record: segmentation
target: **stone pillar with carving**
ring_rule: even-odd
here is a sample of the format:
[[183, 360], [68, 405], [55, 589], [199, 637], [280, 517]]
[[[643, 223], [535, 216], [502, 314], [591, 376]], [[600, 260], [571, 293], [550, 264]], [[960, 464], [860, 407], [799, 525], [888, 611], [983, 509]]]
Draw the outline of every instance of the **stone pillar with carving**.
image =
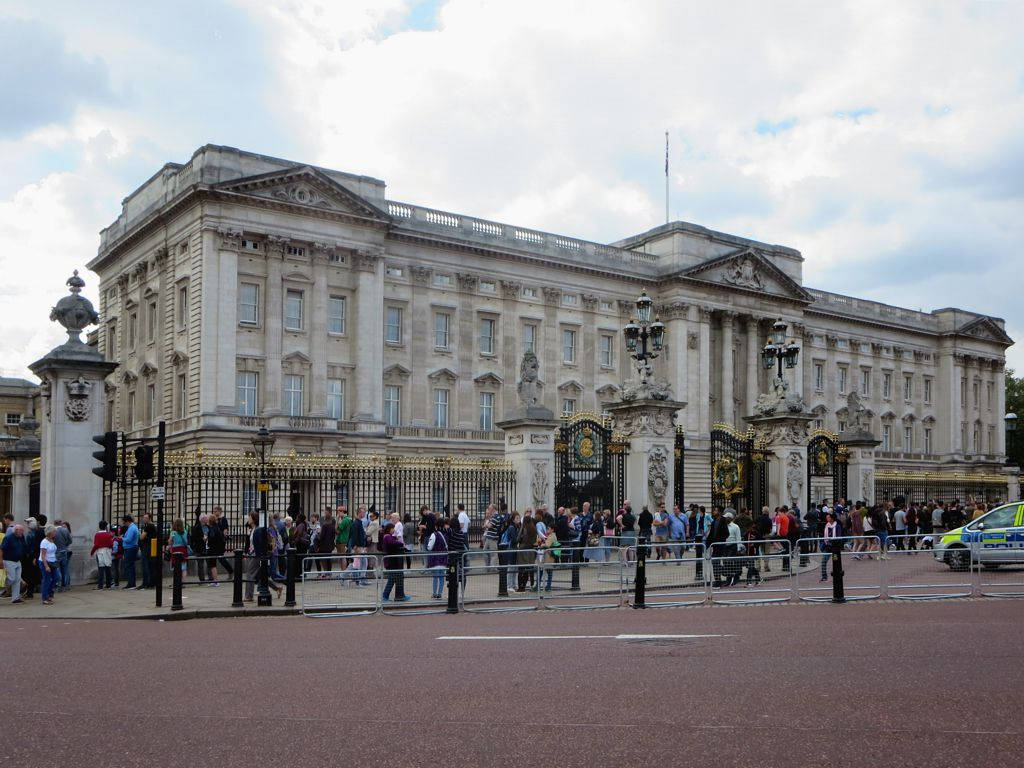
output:
[[733, 426], [735, 422], [733, 329], [735, 317], [735, 313], [728, 311], [720, 313], [722, 331], [721, 340], [722, 381], [720, 393], [721, 397], [721, 421]]
[[[79, 294], [85, 283], [76, 271], [67, 282], [71, 295], [63, 297], [51, 311], [50, 319], [59, 323], [67, 330], [68, 340], [29, 366], [33, 373], [41, 379], [42, 408], [40, 502], [40, 511], [51, 520], [58, 517], [69, 522], [73, 532], [73, 550], [87, 552], [102, 511], [102, 481], [90, 470], [96, 465], [91, 453], [96, 447], [91, 437], [106, 431], [104, 380], [117, 366], [117, 362], [108, 362], [100, 352], [80, 341], [83, 328], [98, 322], [98, 316], [89, 300]], [[73, 559], [76, 580], [81, 579], [90, 558], [82, 555]]]
[[543, 405], [538, 358], [532, 353], [526, 353], [521, 363], [518, 389], [519, 407], [495, 426], [505, 432], [505, 459], [511, 463], [516, 475], [516, 508], [520, 511], [544, 504], [550, 509], [554, 508], [555, 467], [554, 452], [555, 429], [559, 425], [553, 411]]
[[839, 442], [847, 451], [848, 492], [849, 500], [855, 501], [861, 500], [869, 504], [875, 503], [875, 449], [880, 443], [870, 431], [865, 407], [861, 403], [859, 394], [854, 390], [847, 398], [848, 426], [839, 436]]
[[771, 415], [748, 417], [749, 423], [753, 426], [755, 445], [766, 453], [768, 465], [768, 506], [800, 504], [801, 512], [807, 512], [807, 445], [809, 438], [809, 426], [813, 414], [803, 412], [795, 413], [790, 412]]
[[30, 480], [33, 460], [40, 456], [40, 441], [35, 433], [40, 424], [30, 417], [23, 417], [18, 427], [21, 436], [6, 448], [0, 451], [0, 455], [10, 459], [11, 485], [11, 500], [10, 511], [15, 515], [15, 520], [19, 522], [26, 518], [30, 512]]
[[662, 501], [670, 511], [674, 503], [674, 489], [676, 414], [687, 404], [669, 398], [667, 387], [661, 392], [641, 394], [657, 394], [658, 398], [650, 396], [630, 398], [631, 392], [628, 386], [624, 391], [623, 400], [608, 407], [616, 432], [620, 433], [629, 441], [629, 452], [626, 459], [626, 496], [631, 502], [636, 513], [646, 506], [653, 512]]

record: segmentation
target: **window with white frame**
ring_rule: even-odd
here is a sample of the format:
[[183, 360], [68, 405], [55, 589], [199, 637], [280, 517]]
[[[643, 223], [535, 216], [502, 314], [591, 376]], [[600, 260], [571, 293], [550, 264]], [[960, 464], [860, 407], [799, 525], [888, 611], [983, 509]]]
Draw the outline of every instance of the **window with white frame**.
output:
[[532, 287], [524, 287], [522, 290], [522, 294], [524, 298], [531, 299], [536, 299], [538, 295], [537, 293], [537, 289]]
[[255, 283], [242, 282], [240, 286], [239, 295], [239, 323], [243, 325], [248, 325], [253, 326], [258, 325], [259, 319], [259, 285]]
[[285, 310], [285, 327], [288, 330], [299, 331], [303, 330], [304, 312], [304, 291], [297, 289], [289, 289], [286, 291]]
[[444, 428], [448, 427], [449, 419], [449, 389], [437, 388], [433, 390], [433, 427]]
[[183, 285], [178, 288], [177, 301], [177, 327], [180, 329], [187, 327], [189, 306], [189, 296], [188, 285]]
[[913, 379], [912, 375], [904, 375], [904, 387], [903, 396], [905, 401], [910, 402], [913, 394]]
[[523, 327], [523, 354], [528, 352], [536, 354], [537, 333], [538, 329], [537, 325], [530, 323], [526, 323]]
[[972, 384], [972, 399], [973, 405], [976, 409], [979, 405], [980, 399], [979, 394], [980, 390], [980, 386], [979, 381], [975, 380]]
[[815, 390], [820, 392], [824, 390], [824, 364], [816, 362], [813, 366], [814, 384]]
[[821, 419], [815, 419], [814, 424], [814, 428], [817, 429], [823, 429], [824, 425], [824, 421]]
[[156, 408], [156, 388], [154, 384], [149, 384], [147, 387], [147, 398], [146, 419], [147, 423], [151, 423], [156, 420], [157, 411]]
[[480, 323], [480, 353], [486, 355], [490, 355], [494, 354], [494, 342], [496, 321], [492, 318], [481, 318]]
[[860, 388], [860, 393], [865, 396], [870, 394], [871, 373], [871, 369], [862, 369], [861, 383]]
[[960, 384], [960, 403], [962, 407], [966, 407], [967, 403], [967, 381], [966, 377], [962, 377]]
[[479, 282], [479, 290], [484, 293], [496, 293], [496, 285], [494, 281], [488, 281], [484, 280]]
[[967, 430], [967, 423], [962, 421], [961, 426], [961, 449], [963, 453], [968, 451], [967, 437], [968, 439]]
[[562, 295], [561, 303], [565, 306], [576, 306], [578, 302], [578, 296], [574, 294], [569, 294], [567, 293]]
[[328, 299], [327, 328], [329, 334], [341, 335], [346, 333], [346, 297], [338, 295], [330, 295]]
[[301, 375], [285, 375], [283, 378], [282, 405], [285, 415], [294, 417], [303, 415], [303, 403], [304, 377]]
[[396, 385], [386, 385], [384, 388], [384, 417], [385, 423], [389, 426], [398, 426], [401, 422], [401, 388]]
[[613, 367], [614, 357], [614, 335], [610, 334], [601, 334], [600, 339], [599, 357], [601, 366], [608, 368]]
[[599, 304], [600, 311], [605, 312], [609, 312], [613, 311], [614, 307], [613, 303], [609, 301], [601, 300]]
[[576, 410], [576, 400], [571, 398], [567, 398], [562, 400], [562, 406], [561, 413], [567, 416], [572, 415]]
[[388, 265], [386, 268], [386, 276], [394, 278], [401, 278], [403, 275], [403, 270], [400, 266]]
[[905, 426], [903, 432], [903, 452], [913, 452], [913, 426]]
[[993, 406], [993, 399], [994, 387], [993, 382], [986, 382], [986, 396], [987, 410], [992, 410]]
[[400, 344], [402, 337], [402, 310], [398, 307], [390, 306], [386, 308], [385, 323], [385, 342], [393, 344]]
[[345, 405], [345, 381], [342, 379], [327, 379], [327, 414], [330, 419], [344, 419]]
[[932, 399], [932, 379], [926, 377], [923, 382], [923, 398], [925, 403], [931, 403]]
[[840, 420], [838, 423], [838, 430], [840, 433], [844, 432], [847, 428], [847, 422], [845, 421]]
[[19, 425], [22, 417], [22, 415], [18, 413], [6, 413], [5, 418], [5, 422], [6, 426], [15, 426]]
[[575, 363], [576, 342], [576, 331], [571, 329], [563, 329], [562, 334], [562, 341], [563, 363], [571, 364]]
[[256, 251], [260, 250], [260, 242], [252, 240], [246, 239], [241, 240], [241, 246], [243, 250], [249, 250]]
[[239, 371], [236, 374], [236, 394], [237, 410], [240, 415], [247, 416], [257, 416], [258, 382], [258, 376], [257, 372]]
[[980, 437], [978, 426], [974, 426], [972, 433], [972, 453], [980, 453], [980, 447], [979, 443]]
[[443, 312], [436, 312], [434, 315], [434, 347], [440, 349], [448, 349], [450, 342], [450, 315]]
[[883, 375], [883, 390], [882, 395], [884, 399], [891, 399], [892, 373], [885, 372]]
[[130, 428], [134, 427], [136, 411], [136, 395], [135, 391], [130, 391], [128, 394], [127, 409], [126, 420], [129, 427]]
[[996, 453], [995, 431], [994, 427], [990, 426], [987, 429], [987, 451], [990, 455]]
[[892, 450], [892, 427], [888, 424], [882, 425], [882, 450], [888, 452]]
[[133, 312], [129, 314], [128, 329], [128, 345], [129, 349], [133, 349], [136, 347], [137, 339], [137, 312]]
[[451, 275], [447, 274], [435, 274], [433, 282], [435, 286], [442, 287], [449, 287], [453, 285], [453, 279]]
[[286, 249], [288, 255], [293, 256], [303, 256], [305, 252], [304, 247], [288, 245]]
[[147, 313], [147, 341], [152, 343], [155, 339], [157, 334], [158, 320], [158, 305], [156, 301], [149, 301]]
[[115, 321], [107, 324], [106, 337], [106, 351], [108, 360], [114, 360], [117, 356], [116, 344], [117, 336], [117, 330]]
[[480, 393], [479, 408], [479, 430], [489, 430], [493, 429], [494, 419], [494, 393], [486, 392]]
[[185, 374], [180, 374], [177, 378], [177, 418], [182, 419], [186, 417], [188, 413], [188, 393], [187, 378]]
[[842, 394], [846, 393], [847, 389], [847, 380], [848, 370], [846, 366], [838, 366], [838, 392]]
[[932, 451], [932, 429], [927, 427], [923, 429], [923, 452], [929, 455]]

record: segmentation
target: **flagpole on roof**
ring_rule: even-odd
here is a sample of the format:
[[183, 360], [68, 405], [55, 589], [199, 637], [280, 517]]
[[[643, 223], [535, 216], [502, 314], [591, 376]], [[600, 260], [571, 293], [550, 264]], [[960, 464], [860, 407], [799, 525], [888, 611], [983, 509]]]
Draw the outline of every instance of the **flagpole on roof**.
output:
[[665, 221], [667, 225], [669, 222], [669, 133], [667, 129], [665, 132]]

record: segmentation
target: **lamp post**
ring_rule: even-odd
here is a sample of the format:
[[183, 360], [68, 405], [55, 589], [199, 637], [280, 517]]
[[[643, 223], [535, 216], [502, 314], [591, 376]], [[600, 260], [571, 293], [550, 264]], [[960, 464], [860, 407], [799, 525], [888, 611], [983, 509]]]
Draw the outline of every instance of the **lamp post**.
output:
[[651, 322], [653, 303], [644, 290], [636, 302], [636, 315], [623, 329], [627, 350], [641, 378], [641, 384], [646, 384], [653, 371], [650, 361], [659, 355], [664, 346], [665, 326], [657, 317]]
[[777, 384], [784, 384], [783, 365], [789, 369], [796, 368], [800, 350], [795, 341], [786, 342], [787, 330], [787, 324], [780, 319], [773, 324], [769, 339], [762, 350], [762, 362], [765, 369], [770, 370], [777, 365]]
[[1004, 417], [1005, 425], [1005, 449], [1006, 463], [1020, 465], [1022, 459], [1019, 448], [1020, 434], [1017, 429], [1017, 414], [1013, 412], [1007, 412]]
[[[259, 469], [258, 489], [260, 496], [260, 524], [264, 529], [264, 537], [269, 549], [269, 537], [266, 532], [269, 483], [266, 473], [266, 464], [268, 456], [271, 452], [276, 439], [266, 426], [261, 426], [257, 433], [252, 439], [252, 443], [259, 458], [260, 470]], [[268, 555], [262, 555], [258, 564], [258, 578], [257, 605], [263, 607], [272, 605], [268, 582]]]

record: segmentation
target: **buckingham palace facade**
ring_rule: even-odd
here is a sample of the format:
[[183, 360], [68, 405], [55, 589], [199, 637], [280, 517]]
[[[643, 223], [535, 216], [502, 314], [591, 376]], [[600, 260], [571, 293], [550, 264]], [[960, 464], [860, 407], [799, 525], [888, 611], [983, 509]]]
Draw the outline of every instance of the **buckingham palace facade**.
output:
[[740, 429], [773, 374], [762, 367], [759, 355], [775, 320], [782, 318], [801, 350], [799, 366], [786, 374], [815, 417], [812, 427], [839, 432], [846, 427], [848, 394], [858, 391], [878, 441], [878, 470], [986, 473], [1004, 472], [1004, 353], [1010, 343], [1001, 319], [951, 307], [924, 313], [805, 287], [800, 252], [676, 221], [608, 245], [387, 199], [383, 181], [218, 146], [201, 147], [185, 165], [169, 163], [124, 200], [121, 216], [102, 233], [98, 255], [88, 266], [99, 275], [100, 323], [94, 343], [119, 366], [106, 382], [109, 428], [148, 438], [165, 419], [172, 447], [232, 451], [251, 449], [251, 433], [265, 423], [278, 438], [277, 451], [322, 455], [453, 453], [498, 458], [503, 452], [502, 434], [494, 426], [517, 406], [516, 379], [524, 350], [538, 354], [544, 404], [557, 413], [604, 410], [633, 372], [621, 334], [641, 290], [647, 291], [667, 329], [666, 351], [655, 363], [684, 407], [686, 501], [706, 501], [710, 494], [709, 440], [715, 423]]

